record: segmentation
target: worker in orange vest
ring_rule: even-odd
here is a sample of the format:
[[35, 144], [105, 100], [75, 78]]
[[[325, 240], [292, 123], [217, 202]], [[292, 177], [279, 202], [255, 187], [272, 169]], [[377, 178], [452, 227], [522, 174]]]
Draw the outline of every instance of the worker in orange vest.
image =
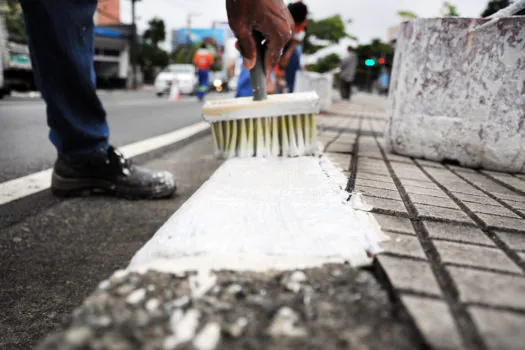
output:
[[209, 72], [210, 68], [214, 62], [213, 54], [207, 49], [205, 44], [203, 43], [198, 51], [197, 50], [193, 58], [193, 62], [198, 70], [198, 80], [197, 97], [202, 101], [208, 89], [209, 85]]

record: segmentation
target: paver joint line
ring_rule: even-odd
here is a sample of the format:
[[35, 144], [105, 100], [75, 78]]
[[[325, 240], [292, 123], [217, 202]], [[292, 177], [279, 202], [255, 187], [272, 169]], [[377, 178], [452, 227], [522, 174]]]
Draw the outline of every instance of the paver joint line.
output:
[[[441, 188], [441, 190], [447, 194], [479, 227], [481, 227], [483, 232], [494, 242], [497, 247], [501, 250], [525, 273], [525, 261], [502, 240], [488, 228], [479, 215], [484, 215], [482, 214], [476, 214], [466, 205], [445, 187], [429, 174], [425, 169], [421, 168], [422, 171], [425, 172], [428, 177]], [[478, 187], [465, 180], [459, 175], [456, 172], [449, 169], [449, 171], [473, 186]], [[484, 192], [485, 192], [482, 188], [478, 188]]]
[[467, 348], [476, 349], [487, 349], [486, 345], [474, 323], [472, 318], [464, 304], [459, 301], [459, 292], [456, 288], [452, 277], [440, 262], [437, 250], [425, 229], [421, 221], [413, 219], [418, 217], [417, 212], [395, 171], [387, 157], [385, 152], [376, 137], [376, 142], [380, 149], [384, 160], [409, 213], [413, 226], [427, 256], [434, 274], [443, 293], [445, 300], [449, 306], [464, 344]]

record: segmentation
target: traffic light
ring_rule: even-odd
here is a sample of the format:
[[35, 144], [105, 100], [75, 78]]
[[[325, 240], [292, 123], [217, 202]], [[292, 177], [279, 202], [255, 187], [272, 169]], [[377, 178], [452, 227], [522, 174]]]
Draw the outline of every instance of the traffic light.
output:
[[369, 67], [371, 67], [375, 66], [375, 62], [376, 63], [374, 59], [368, 58], [370, 59], [366, 59], [365, 61], [365, 65]]
[[384, 65], [386, 62], [384, 58], [379, 58], [378, 62], [380, 65]]

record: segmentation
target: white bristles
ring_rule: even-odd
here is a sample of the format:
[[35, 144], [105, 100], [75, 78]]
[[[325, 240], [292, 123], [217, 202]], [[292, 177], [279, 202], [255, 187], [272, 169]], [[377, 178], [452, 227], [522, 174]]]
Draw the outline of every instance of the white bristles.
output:
[[212, 123], [212, 134], [214, 139], [215, 155], [220, 158], [243, 157], [275, 157], [280, 156], [289, 157], [306, 156], [318, 154], [315, 120], [312, 114], [302, 114], [277, 117], [270, 117], [242, 120], [242, 119]]

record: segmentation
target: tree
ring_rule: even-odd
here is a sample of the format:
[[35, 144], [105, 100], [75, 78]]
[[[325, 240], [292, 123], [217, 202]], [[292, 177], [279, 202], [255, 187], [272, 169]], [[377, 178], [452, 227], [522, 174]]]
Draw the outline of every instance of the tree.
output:
[[500, 10], [510, 5], [510, 1], [508, 0], [490, 0], [486, 8], [481, 15], [483, 17], [488, 17]]
[[26, 44], [28, 40], [25, 28], [22, 10], [20, 5], [17, 0], [7, 0], [7, 10], [5, 14], [5, 20], [8, 33], [9, 40], [17, 43]]
[[158, 44], [164, 41], [166, 37], [165, 23], [161, 18], [155, 17], [148, 22], [149, 28], [144, 32], [143, 37], [146, 42], [154, 46], [154, 47], [158, 47]]
[[447, 17], [458, 17], [460, 16], [458, 12], [457, 11], [457, 6], [450, 3], [451, 2], [445, 1], [443, 4], [442, 12], [442, 16]]
[[318, 39], [333, 44], [337, 44], [342, 38], [350, 38], [356, 41], [356, 38], [346, 32], [345, 23], [340, 15], [326, 18], [318, 21], [311, 19], [308, 20], [307, 29], [303, 46], [303, 49], [306, 54], [311, 54], [316, 52], [327, 45], [319, 45], [314, 43], [315, 39]]
[[341, 61], [341, 59], [338, 54], [333, 53], [331, 54], [326, 56], [318, 60], [319, 61], [315, 64], [308, 65], [307, 68], [310, 71], [314, 71], [320, 73], [325, 73], [330, 71], [336, 68], [340, 65]]
[[165, 30], [165, 25], [163, 20], [159, 18], [153, 18], [148, 22], [149, 28], [143, 33], [143, 41], [138, 49], [138, 60], [144, 74], [144, 82], [152, 82], [158, 68], [162, 68], [168, 65], [169, 61], [169, 54], [157, 45], [165, 40], [166, 33]]

